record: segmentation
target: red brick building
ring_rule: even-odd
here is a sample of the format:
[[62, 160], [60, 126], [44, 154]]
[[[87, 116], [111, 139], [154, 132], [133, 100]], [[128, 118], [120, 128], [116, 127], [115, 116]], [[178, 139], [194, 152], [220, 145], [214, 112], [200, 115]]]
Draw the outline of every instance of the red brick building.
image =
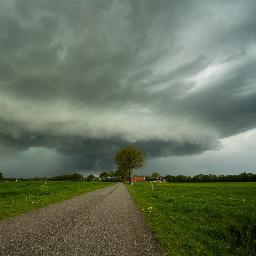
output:
[[143, 176], [135, 176], [131, 178], [131, 181], [134, 182], [145, 182], [145, 177]]

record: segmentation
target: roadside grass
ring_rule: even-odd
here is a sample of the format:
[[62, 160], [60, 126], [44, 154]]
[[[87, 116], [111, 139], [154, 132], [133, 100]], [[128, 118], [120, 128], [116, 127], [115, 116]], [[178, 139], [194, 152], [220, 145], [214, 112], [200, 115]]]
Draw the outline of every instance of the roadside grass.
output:
[[94, 190], [109, 186], [114, 183], [100, 182], [87, 182], [57, 181], [49, 181], [45, 182], [37, 181], [18, 181], [16, 182], [0, 182], [0, 220], [9, 217], [13, 216], [38, 208], [46, 206], [52, 203], [60, 201]]
[[143, 213], [149, 226], [164, 249], [167, 255], [208, 255], [256, 255], [256, 183], [244, 183], [168, 183], [164, 184], [154, 183], [154, 191], [151, 190], [152, 183], [138, 183], [133, 186], [127, 186], [129, 191]]

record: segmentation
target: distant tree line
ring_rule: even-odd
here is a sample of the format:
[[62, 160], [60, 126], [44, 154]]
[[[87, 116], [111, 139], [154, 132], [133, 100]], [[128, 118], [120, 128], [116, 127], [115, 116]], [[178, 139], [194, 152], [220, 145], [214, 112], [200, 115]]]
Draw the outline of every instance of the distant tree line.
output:
[[74, 181], [97, 181], [114, 182], [121, 181], [121, 177], [119, 176], [118, 175], [118, 171], [103, 171], [99, 176], [99, 177], [96, 176], [91, 174], [87, 176], [84, 177], [83, 175], [76, 173], [58, 176], [52, 177], [53, 178], [48, 178], [48, 180], [57, 181], [69, 181], [67, 180]]
[[[83, 175], [77, 173], [73, 173], [73, 174], [62, 175], [53, 177], [41, 177], [23, 178], [6, 178], [2, 177], [2, 180], [9, 181], [14, 181], [18, 180], [23, 181], [82, 181], [86, 179], [82, 176]], [[1, 177], [0, 179], [1, 181]]]
[[[145, 181], [155, 181], [178, 182], [256, 182], [256, 174], [243, 172], [237, 175], [222, 175], [202, 174], [191, 176], [178, 175], [176, 176], [170, 175], [162, 176], [157, 172], [153, 172], [152, 175], [145, 176]], [[27, 181], [31, 180], [36, 181], [93, 181], [116, 182], [129, 181], [129, 175], [125, 174], [119, 170], [114, 171], [110, 171], [103, 171], [98, 177], [91, 174], [85, 177], [78, 173], [69, 174], [51, 177], [49, 177], [20, 178], [17, 180]], [[16, 181], [16, 178], [4, 178], [2, 173], [0, 171], [0, 181]]]
[[48, 180], [59, 181], [69, 181], [67, 180], [74, 181], [82, 181], [84, 180], [84, 176], [80, 174], [76, 173], [72, 173], [74, 174], [69, 174], [57, 176], [51, 178]]
[[[154, 172], [150, 175], [145, 176], [145, 181], [157, 181], [178, 182], [255, 182], [256, 180], [256, 174], [243, 172], [237, 175], [219, 175], [205, 174], [201, 174], [193, 176], [189, 176], [179, 175], [175, 176], [171, 175], [161, 176], [159, 172]], [[104, 181], [111, 182], [124, 181], [122, 174], [119, 170], [116, 171], [102, 172], [99, 177], [99, 179]], [[130, 178], [127, 176], [125, 180], [126, 181]]]
[[71, 173], [73, 174], [68, 174], [56, 176], [48, 178], [44, 177], [43, 178], [39, 177], [34, 178], [33, 180], [37, 181], [41, 180], [58, 181], [88, 181], [97, 180], [97, 178], [93, 175], [89, 175], [86, 177], [78, 173]]
[[2, 173], [0, 171], [0, 181], [14, 181], [18, 180], [23, 181], [97, 181], [114, 182], [121, 181], [121, 177], [119, 176], [118, 171], [105, 171], [101, 173], [99, 177], [95, 176], [91, 174], [87, 176], [84, 176], [78, 173], [75, 173], [62, 175], [51, 177], [41, 177], [23, 178], [4, 178]]
[[180, 175], [176, 176], [168, 175], [164, 177], [163, 178], [168, 182], [256, 182], [256, 174], [243, 172], [237, 175], [221, 175], [205, 174], [201, 174], [193, 176], [188, 176]]

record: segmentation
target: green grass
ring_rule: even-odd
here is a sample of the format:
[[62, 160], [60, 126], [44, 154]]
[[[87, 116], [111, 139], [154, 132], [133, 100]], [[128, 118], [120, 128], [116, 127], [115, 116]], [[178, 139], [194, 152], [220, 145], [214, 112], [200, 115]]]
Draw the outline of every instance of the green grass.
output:
[[256, 183], [178, 183], [158, 184], [154, 183], [154, 189], [152, 192], [150, 183], [132, 185], [127, 187], [144, 214], [147, 222], [162, 246], [168, 255], [237, 255], [256, 255]]
[[27, 181], [25, 182], [19, 181], [17, 182], [0, 182], [0, 220], [9, 217], [13, 216], [29, 211], [33, 209], [42, 207], [58, 201], [61, 201], [83, 193], [102, 188], [113, 184], [114, 183], [98, 182], [90, 182], [50, 181], [45, 182], [37, 181]]

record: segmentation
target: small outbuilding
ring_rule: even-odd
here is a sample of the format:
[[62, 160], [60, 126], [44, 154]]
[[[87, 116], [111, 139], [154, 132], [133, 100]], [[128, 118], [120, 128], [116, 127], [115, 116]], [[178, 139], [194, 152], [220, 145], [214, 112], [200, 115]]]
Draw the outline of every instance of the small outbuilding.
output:
[[143, 176], [135, 176], [131, 178], [131, 182], [145, 182], [145, 177]]

